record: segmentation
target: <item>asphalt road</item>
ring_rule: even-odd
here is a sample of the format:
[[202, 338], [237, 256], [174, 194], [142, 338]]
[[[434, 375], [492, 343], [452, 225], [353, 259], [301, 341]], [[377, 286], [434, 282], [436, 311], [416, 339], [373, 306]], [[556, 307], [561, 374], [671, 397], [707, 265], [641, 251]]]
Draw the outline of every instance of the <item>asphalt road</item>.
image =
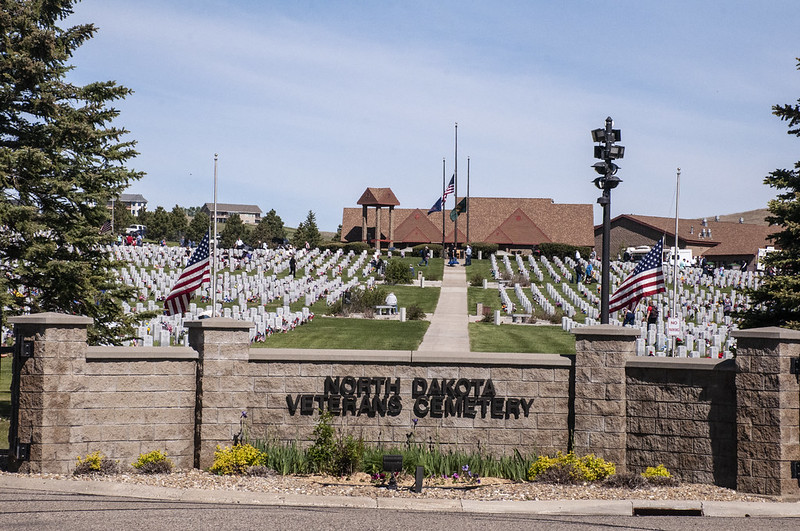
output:
[[800, 519], [774, 518], [726, 518], [657, 516], [647, 517], [591, 516], [558, 516], [515, 514], [483, 514], [403, 511], [373, 509], [294, 507], [186, 503], [29, 490], [14, 490], [0, 486], [0, 529], [24, 529], [69, 531], [118, 530], [134, 529], [138, 531], [184, 529], [244, 530], [259, 529], [282, 530], [334, 530], [338, 531], [455, 529], [467, 531], [544, 529], [549, 530], [665, 530], [688, 531], [699, 529], [723, 529], [727, 531], [783, 529], [800, 529]]

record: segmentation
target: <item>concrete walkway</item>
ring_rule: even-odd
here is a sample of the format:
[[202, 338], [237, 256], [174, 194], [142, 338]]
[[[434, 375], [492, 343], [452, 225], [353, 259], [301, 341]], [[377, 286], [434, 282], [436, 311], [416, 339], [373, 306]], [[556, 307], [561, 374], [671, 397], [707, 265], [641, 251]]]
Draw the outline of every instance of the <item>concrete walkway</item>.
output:
[[462, 266], [449, 267], [445, 265], [440, 295], [438, 303], [429, 327], [418, 350], [422, 352], [470, 352], [468, 328], [467, 288], [466, 269]]

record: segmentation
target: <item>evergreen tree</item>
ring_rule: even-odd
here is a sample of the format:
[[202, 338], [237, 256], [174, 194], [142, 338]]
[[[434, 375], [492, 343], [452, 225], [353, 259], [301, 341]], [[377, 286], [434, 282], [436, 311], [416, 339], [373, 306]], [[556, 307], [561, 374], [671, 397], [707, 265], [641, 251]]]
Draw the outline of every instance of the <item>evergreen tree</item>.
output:
[[170, 219], [169, 225], [170, 229], [168, 235], [169, 239], [173, 241], [179, 241], [182, 236], [184, 236], [188, 227], [188, 221], [185, 209], [176, 204], [173, 208], [169, 215]]
[[318, 247], [321, 241], [321, 237], [316, 222], [315, 214], [310, 209], [304, 222], [301, 222], [296, 231], [293, 238], [293, 243], [296, 247], [300, 247], [304, 246], [306, 242], [313, 248]]
[[120, 112], [109, 103], [126, 97], [132, 91], [113, 82], [95, 82], [80, 86], [66, 82], [66, 74], [73, 68], [68, 62], [78, 48], [95, 34], [96, 29], [91, 23], [62, 28], [58, 25], [72, 13], [73, 0], [26, 1], [0, 0], [0, 186], [3, 191], [0, 201], [0, 307], [5, 309], [4, 315], [50, 311], [85, 315], [94, 319], [89, 331], [90, 342], [116, 343], [132, 332], [133, 317], [123, 315], [121, 301], [132, 296], [132, 289], [119, 285], [111, 269], [115, 265], [100, 244], [111, 241], [111, 234], [99, 234], [99, 228], [111, 217], [106, 205], [142, 175], [125, 167], [125, 163], [136, 155], [135, 142], [123, 140], [127, 130], [110, 125]]
[[339, 224], [336, 232], [332, 238], [331, 241], [336, 242], [340, 242], [341, 238], [342, 224]]
[[[771, 238], [779, 249], [766, 257], [763, 263], [775, 273], [764, 277], [758, 289], [749, 291], [752, 309], [744, 313], [742, 327], [777, 326], [800, 329], [800, 161], [795, 163], [793, 170], [779, 169], [772, 172], [764, 179], [765, 184], [780, 191], [776, 199], [771, 200], [768, 205], [771, 215], [766, 218], [770, 224], [782, 227], [780, 231], [774, 234]], [[773, 114], [788, 122], [789, 128], [788, 133], [800, 137], [800, 98], [795, 105], [773, 105]], [[797, 67], [800, 71], [800, 57]]]
[[125, 205], [125, 204], [119, 201], [115, 201], [113, 206], [114, 216], [114, 230], [115, 234], [125, 234], [126, 228], [133, 224], [139, 224], [138, 220], [134, 217]]
[[271, 209], [260, 221], [251, 233], [249, 243], [254, 246], [259, 246], [263, 243], [271, 244], [273, 240], [277, 238], [282, 240], [286, 237], [286, 233], [282, 219], [277, 214], [275, 210]]
[[147, 238], [157, 241], [167, 237], [167, 235], [170, 229], [170, 214], [162, 206], [158, 206], [154, 212], [149, 217], [149, 223], [147, 226]]
[[248, 234], [248, 230], [238, 214], [231, 214], [226, 221], [220, 234], [220, 248], [230, 248], [234, 247], [235, 242], [238, 238], [247, 239]]
[[210, 218], [205, 212], [198, 212], [192, 219], [188, 226], [186, 233], [186, 238], [198, 244], [208, 232], [210, 227]]

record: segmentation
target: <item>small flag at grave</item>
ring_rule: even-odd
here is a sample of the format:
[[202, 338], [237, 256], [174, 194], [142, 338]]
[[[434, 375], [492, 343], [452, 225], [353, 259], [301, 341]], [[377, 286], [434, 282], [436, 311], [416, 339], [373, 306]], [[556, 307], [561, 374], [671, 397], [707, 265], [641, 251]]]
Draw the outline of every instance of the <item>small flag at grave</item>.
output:
[[631, 274], [624, 280], [611, 297], [609, 301], [609, 314], [627, 307], [634, 307], [640, 299], [666, 291], [662, 265], [663, 240], [659, 241], [639, 263]]
[[100, 234], [104, 234], [108, 233], [112, 231], [112, 226], [111, 221], [107, 220], [103, 224], [100, 229]]
[[209, 237], [208, 232], [204, 237], [200, 244], [191, 256], [186, 267], [164, 302], [164, 307], [167, 315], [183, 314], [188, 310], [189, 304], [189, 300], [194, 291], [199, 288], [202, 284], [210, 282]]

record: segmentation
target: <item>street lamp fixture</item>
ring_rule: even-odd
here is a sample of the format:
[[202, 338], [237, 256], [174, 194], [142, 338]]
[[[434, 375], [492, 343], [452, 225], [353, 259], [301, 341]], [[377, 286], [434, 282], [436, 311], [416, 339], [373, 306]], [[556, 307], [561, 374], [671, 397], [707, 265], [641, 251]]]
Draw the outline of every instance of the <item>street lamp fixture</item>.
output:
[[625, 146], [615, 145], [615, 142], [621, 141], [621, 130], [613, 128], [613, 118], [607, 117], [604, 128], [591, 131], [593, 141], [599, 144], [594, 147], [594, 157], [602, 160], [592, 165], [593, 169], [601, 176], [592, 180], [598, 189], [602, 190], [602, 195], [597, 201], [603, 208], [603, 233], [601, 287], [601, 324], [609, 324], [610, 272], [610, 220], [611, 190], [617, 187], [622, 180], [615, 176], [620, 167], [612, 161], [624, 157]]

